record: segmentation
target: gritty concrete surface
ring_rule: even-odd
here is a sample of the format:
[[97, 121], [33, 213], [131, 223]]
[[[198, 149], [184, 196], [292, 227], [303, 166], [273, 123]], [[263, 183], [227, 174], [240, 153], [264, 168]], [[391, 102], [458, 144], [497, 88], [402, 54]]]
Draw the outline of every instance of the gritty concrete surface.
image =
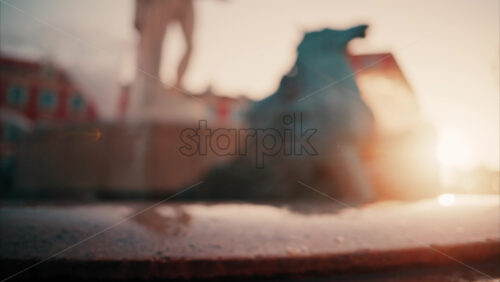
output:
[[52, 204], [2, 203], [0, 207], [0, 247], [1, 279], [6, 278], [35, 263], [42, 262], [13, 278], [58, 278], [99, 279], [226, 278], [278, 277], [349, 275], [353, 277], [374, 277], [383, 273], [395, 273], [439, 267], [454, 267], [448, 272], [439, 269], [440, 276], [455, 273], [468, 273], [477, 279], [500, 278], [500, 237], [499, 195], [483, 196], [456, 196], [455, 202], [449, 206], [440, 206], [435, 199], [411, 203], [383, 202], [358, 208], [341, 208], [330, 203], [302, 203], [275, 205], [232, 203], [190, 203], [168, 202], [157, 205], [153, 202], [106, 203], [86, 204]]

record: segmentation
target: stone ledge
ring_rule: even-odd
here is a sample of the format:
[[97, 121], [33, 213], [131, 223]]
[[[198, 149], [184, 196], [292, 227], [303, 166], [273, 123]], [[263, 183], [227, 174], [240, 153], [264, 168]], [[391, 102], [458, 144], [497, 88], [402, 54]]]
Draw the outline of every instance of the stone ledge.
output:
[[[339, 209], [332, 205], [320, 204], [280, 205], [168, 203], [148, 210], [28, 271], [23, 277], [40, 278], [69, 277], [83, 279], [107, 278], [116, 279], [209, 278], [234, 277], [290, 277], [298, 275], [350, 275], [442, 266], [452, 266], [463, 271], [474, 271], [460, 263], [500, 262], [499, 215], [498, 195], [492, 196], [459, 196], [451, 206], [441, 206], [433, 199], [412, 203], [380, 203], [356, 209]], [[21, 205], [3, 204], [0, 208], [0, 224], [2, 228], [0, 261], [3, 266], [1, 273], [2, 278], [74, 244], [148, 207], [150, 203], [133, 202], [124, 204], [110, 203], [79, 205]], [[497, 266], [487, 273], [475, 272], [481, 278], [500, 277], [500, 270]]]

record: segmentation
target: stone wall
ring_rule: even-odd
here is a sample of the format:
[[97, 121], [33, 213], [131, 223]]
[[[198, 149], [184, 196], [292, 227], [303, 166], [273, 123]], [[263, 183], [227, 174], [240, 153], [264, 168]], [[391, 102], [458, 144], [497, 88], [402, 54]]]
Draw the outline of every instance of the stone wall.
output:
[[182, 144], [179, 135], [181, 130], [187, 127], [197, 128], [197, 125], [152, 124], [145, 126], [127, 126], [123, 124], [87, 124], [78, 127], [61, 129], [50, 129], [38, 131], [26, 137], [19, 146], [18, 163], [14, 187], [11, 193], [25, 195], [54, 195], [93, 194], [136, 195], [169, 194], [176, 190], [197, 183], [209, 169], [218, 163], [225, 161], [228, 157], [218, 156], [211, 152], [204, 156], [184, 156], [178, 150]]

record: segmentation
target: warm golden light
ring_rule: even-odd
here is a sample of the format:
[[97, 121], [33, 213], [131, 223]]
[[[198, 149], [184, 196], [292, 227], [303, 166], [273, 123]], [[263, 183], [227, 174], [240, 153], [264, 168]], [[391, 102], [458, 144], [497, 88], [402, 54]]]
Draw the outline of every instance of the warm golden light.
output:
[[101, 137], [102, 135], [101, 131], [97, 128], [95, 128], [95, 137], [94, 141], [98, 141]]
[[439, 204], [439, 205], [444, 206], [448, 206], [452, 205], [455, 201], [455, 195], [453, 194], [441, 194], [438, 198], [437, 200]]
[[460, 138], [456, 136], [452, 135], [445, 135], [440, 140], [437, 147], [437, 156], [442, 165], [447, 168], [466, 167], [470, 165], [470, 157], [471, 153]]

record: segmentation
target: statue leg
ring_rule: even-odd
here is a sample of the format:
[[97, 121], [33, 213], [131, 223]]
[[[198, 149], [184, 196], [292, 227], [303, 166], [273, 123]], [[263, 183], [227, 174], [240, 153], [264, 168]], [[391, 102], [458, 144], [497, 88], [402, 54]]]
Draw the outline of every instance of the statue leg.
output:
[[186, 45], [186, 48], [178, 66], [177, 73], [177, 78], [175, 86], [178, 90], [183, 89], [183, 78], [188, 66], [192, 51], [193, 40], [192, 39], [193, 35], [194, 21], [194, 15], [193, 4], [191, 0], [186, 0], [184, 9], [182, 17], [179, 19], [181, 27], [183, 31], [184, 36]]
[[162, 13], [161, 9], [162, 7], [156, 7], [156, 2], [153, 2], [149, 8], [148, 17], [143, 26], [140, 33], [140, 40], [138, 48], [138, 59], [137, 78], [141, 83], [140, 95], [143, 97], [143, 105], [146, 106], [153, 103], [155, 92], [161, 83], [160, 74], [160, 65], [162, 57], [162, 47], [167, 25], [167, 20]]

